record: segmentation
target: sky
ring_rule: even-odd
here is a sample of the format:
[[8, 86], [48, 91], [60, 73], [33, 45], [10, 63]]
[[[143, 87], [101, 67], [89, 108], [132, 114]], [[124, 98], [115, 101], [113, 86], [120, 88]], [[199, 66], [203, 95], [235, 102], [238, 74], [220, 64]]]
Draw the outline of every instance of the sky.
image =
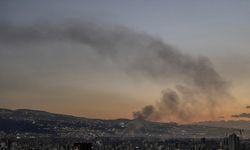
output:
[[250, 103], [250, 79], [250, 48], [249, 44], [250, 36], [250, 2], [243, 0], [238, 1], [228, 0], [218, 0], [205, 1], [195, 0], [183, 1], [179, 0], [173, 1], [144, 1], [140, 0], [134, 1], [109, 0], [105, 1], [88, 0], [82, 1], [51, 1], [47, 0], [41, 1], [14, 1], [0, 1], [0, 107], [14, 109], [23, 108], [45, 110], [51, 112], [94, 118], [112, 119], [121, 118], [141, 118], [154, 121], [174, 121], [182, 123], [206, 120], [231, 119], [243, 119], [249, 117], [231, 117], [250, 113], [250, 109], [246, 108]]

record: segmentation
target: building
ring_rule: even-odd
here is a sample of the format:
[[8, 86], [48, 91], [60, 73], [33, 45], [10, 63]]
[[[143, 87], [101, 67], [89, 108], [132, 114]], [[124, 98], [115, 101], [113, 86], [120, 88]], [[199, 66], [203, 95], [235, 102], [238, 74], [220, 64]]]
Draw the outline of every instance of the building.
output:
[[238, 136], [234, 133], [230, 135], [229, 134], [228, 141], [228, 149], [231, 150], [240, 150], [240, 140]]

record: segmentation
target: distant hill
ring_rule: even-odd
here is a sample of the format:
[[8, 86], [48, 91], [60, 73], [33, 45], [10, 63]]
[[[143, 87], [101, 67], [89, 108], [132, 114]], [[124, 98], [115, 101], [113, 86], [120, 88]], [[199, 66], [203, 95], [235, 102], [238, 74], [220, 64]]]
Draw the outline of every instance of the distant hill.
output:
[[[120, 119], [112, 120], [92, 119], [67, 115], [57, 114], [42, 111], [23, 109], [12, 110], [6, 109], [0, 109], [0, 133], [19, 135], [17, 136], [26, 136], [30, 135], [43, 136], [64, 137], [84, 138], [107, 137], [117, 137], [121, 138], [126, 137], [146, 137], [148, 138], [152, 137], [157, 138], [200, 138], [204, 137], [211, 138], [219, 138], [224, 137], [227, 133], [231, 133], [236, 131], [236, 129], [231, 129], [232, 126], [224, 127], [213, 127], [212, 125], [206, 124], [178, 125], [177, 123], [165, 123], [153, 122], [142, 120], [138, 120]], [[249, 130], [245, 130], [244, 134], [244, 138], [249, 138], [250, 134]]]

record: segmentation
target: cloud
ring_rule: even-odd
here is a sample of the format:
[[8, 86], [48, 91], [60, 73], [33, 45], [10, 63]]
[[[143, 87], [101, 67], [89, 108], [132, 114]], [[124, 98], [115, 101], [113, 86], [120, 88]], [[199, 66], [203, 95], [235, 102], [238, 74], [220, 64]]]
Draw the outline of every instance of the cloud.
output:
[[237, 118], [250, 118], [250, 113], [242, 113], [238, 115], [233, 115], [230, 117]]

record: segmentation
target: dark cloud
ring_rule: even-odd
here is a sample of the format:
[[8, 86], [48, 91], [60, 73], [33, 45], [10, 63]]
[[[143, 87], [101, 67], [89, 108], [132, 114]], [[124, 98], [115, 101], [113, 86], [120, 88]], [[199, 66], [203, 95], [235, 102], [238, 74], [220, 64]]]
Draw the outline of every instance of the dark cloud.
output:
[[230, 117], [239, 118], [250, 118], [250, 113], [242, 113], [238, 115], [233, 115]]
[[[152, 79], [154, 81], [166, 81], [170, 78], [176, 78], [184, 82], [180, 84], [176, 85], [176, 89], [169, 89], [162, 92], [162, 98], [153, 105], [146, 106], [140, 111], [134, 112], [134, 117], [137, 118], [151, 120], [158, 120], [164, 118], [175, 117], [181, 120], [188, 120], [195, 115], [198, 115], [202, 108], [210, 109], [207, 115], [212, 115], [221, 102], [232, 98], [229, 89], [228, 84], [214, 68], [209, 59], [205, 57], [193, 57], [183, 53], [175, 48], [165, 43], [161, 40], [144, 33], [139, 33], [123, 27], [103, 25], [89, 23], [76, 23], [54, 24], [52, 25], [44, 24], [25, 26], [19, 26], [4, 24], [0, 24], [0, 42], [5, 46], [1, 46], [2, 58], [8, 55], [16, 56], [15, 61], [22, 59], [28, 67], [32, 67], [33, 63], [47, 64], [44, 66], [33, 66], [33, 72], [50, 69], [51, 74], [58, 72], [58, 65], [63, 66], [64, 70], [68, 70], [74, 73], [80, 69], [83, 64], [92, 65], [88, 62], [83, 60], [88, 59], [89, 51], [95, 51], [94, 55], [99, 55], [93, 60], [101, 64], [105, 59], [110, 59], [117, 68], [132, 75], [136, 71], [140, 76]], [[68, 50], [63, 50], [57, 47], [55, 49], [49, 48], [53, 43], [70, 44], [79, 44], [84, 48], [77, 51], [72, 48]], [[32, 46], [32, 50], [20, 52], [19, 46], [24, 48]], [[7, 49], [10, 45], [16, 49], [11, 51]], [[5, 81], [5, 77], [1, 76], [0, 82]], [[55, 57], [49, 56], [53, 52]], [[49, 59], [43, 59], [46, 55]], [[44, 47], [38, 48], [45, 45], [48, 50]], [[32, 61], [26, 63], [27, 59]], [[5, 74], [14, 73], [10, 71]], [[72, 66], [77, 69], [72, 70]], [[62, 74], [60, 70], [58, 74]], [[165, 88], [169, 88], [167, 84]], [[77, 57], [82, 56], [82, 59]], [[71, 57], [68, 58], [70, 53]], [[18, 78], [18, 75], [14, 77]]]

